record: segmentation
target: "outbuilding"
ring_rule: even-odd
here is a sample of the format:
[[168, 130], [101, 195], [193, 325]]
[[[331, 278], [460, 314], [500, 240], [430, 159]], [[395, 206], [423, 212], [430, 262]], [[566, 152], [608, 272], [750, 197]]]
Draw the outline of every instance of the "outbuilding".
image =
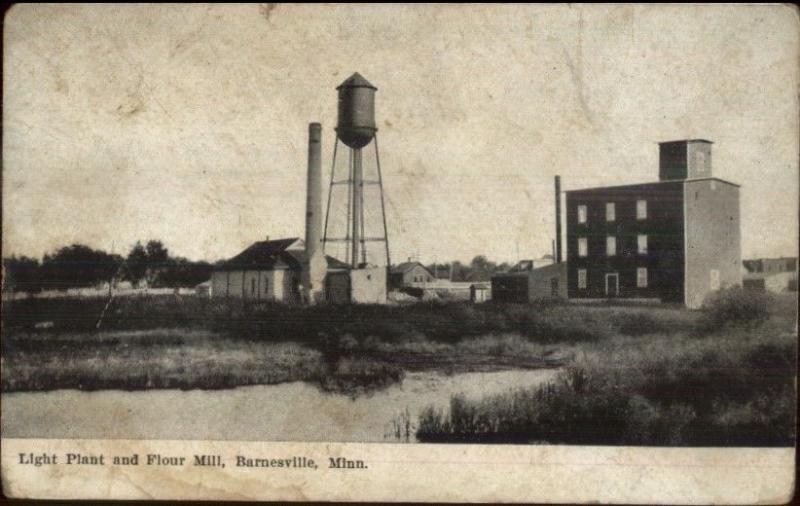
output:
[[[299, 302], [301, 298], [301, 282], [302, 260], [305, 253], [305, 242], [298, 238], [281, 239], [256, 242], [237, 255], [216, 267], [211, 278], [211, 297], [233, 297], [245, 299], [285, 302]], [[328, 270], [346, 270], [349, 266], [334, 258], [326, 255]]]
[[797, 277], [797, 257], [782, 257], [780, 258], [766, 258], [751, 260], [744, 260], [743, 265], [746, 271], [743, 277], [743, 287], [750, 290], [759, 291], [768, 291], [778, 293], [798, 290]]

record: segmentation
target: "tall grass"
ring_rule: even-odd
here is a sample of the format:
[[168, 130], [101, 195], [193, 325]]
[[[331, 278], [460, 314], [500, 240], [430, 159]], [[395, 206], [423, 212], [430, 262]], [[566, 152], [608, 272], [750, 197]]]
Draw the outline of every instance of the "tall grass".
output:
[[[106, 301], [99, 299], [31, 299], [13, 302], [3, 310], [3, 386], [4, 391], [67, 388], [97, 389], [102, 388], [223, 388], [240, 385], [298, 380], [315, 381], [325, 390], [357, 391], [384, 386], [400, 380], [403, 368], [442, 368], [450, 371], [518, 366], [533, 367], [551, 364], [545, 358], [553, 349], [539, 343], [599, 338], [579, 325], [580, 318], [562, 320], [546, 311], [564, 311], [558, 308], [488, 306], [481, 308], [462, 303], [413, 305], [401, 307], [373, 306], [330, 306], [306, 307], [170, 296], [121, 298], [113, 301], [98, 331], [94, 325]], [[294, 364], [286, 363], [273, 345], [288, 343], [295, 347]], [[38, 322], [50, 322], [46, 330], [37, 329]]]
[[417, 439], [430, 442], [541, 442], [574, 444], [653, 445], [789, 446], [795, 442], [796, 376], [796, 324], [794, 320], [795, 303], [783, 301], [773, 305], [769, 317], [759, 323], [726, 323], [723, 329], [708, 332], [704, 318], [693, 331], [616, 336], [602, 341], [574, 345], [576, 359], [551, 383], [533, 388], [524, 388], [476, 401], [453, 396], [449, 410], [426, 409], [420, 415], [417, 424]]
[[[576, 306], [565, 304], [516, 305], [449, 303], [424, 303], [400, 306], [302, 306], [171, 296], [115, 298], [98, 332], [94, 326], [106, 301], [102, 299], [30, 299], [3, 303], [2, 390], [9, 391], [57, 389], [223, 388], [301, 380], [317, 384], [321, 389], [354, 395], [401, 381], [404, 369], [427, 368], [450, 371], [505, 367], [537, 367], [570, 364], [555, 382], [540, 388], [524, 389], [476, 402], [454, 397], [449, 410], [426, 410], [415, 425], [420, 441], [550, 442], [608, 444], [784, 444], [793, 437], [796, 322], [796, 299], [776, 298], [768, 303], [766, 319], [708, 325], [713, 306], [700, 313], [669, 307]], [[38, 322], [52, 322], [45, 331], [36, 327]]]
[[[632, 308], [598, 308], [557, 305], [491, 304], [473, 305], [463, 302], [433, 302], [399, 306], [371, 305], [325, 305], [308, 307], [249, 301], [163, 295], [119, 298], [113, 300], [101, 323], [101, 330], [142, 330], [172, 327], [221, 331], [236, 338], [276, 341], [318, 341], [327, 336], [341, 337], [348, 334], [359, 340], [372, 336], [387, 341], [396, 341], [419, 335], [436, 342], [457, 342], [465, 338], [494, 334], [515, 333], [540, 343], [596, 341], [618, 333], [637, 332], [686, 320], [685, 312], [670, 310], [656, 311]], [[62, 298], [58, 299], [28, 299], [4, 302], [3, 323], [6, 332], [35, 331], [37, 323], [50, 322], [53, 332], [93, 332], [106, 303], [104, 298]]]
[[[643, 311], [624, 308], [583, 308], [553, 304], [525, 305], [472, 305], [465, 303], [425, 303], [401, 306], [325, 306], [307, 307], [234, 300], [164, 295], [114, 298], [97, 331], [96, 325], [107, 299], [101, 298], [28, 299], [4, 302], [2, 351], [3, 361], [2, 387], [4, 391], [68, 388], [96, 389], [101, 388], [217, 388], [298, 380], [317, 382], [323, 389], [357, 392], [400, 381], [403, 369], [481, 370], [502, 367], [540, 367], [563, 363], [565, 355], [557, 350], [582, 343], [601, 341], [630, 327], [631, 318], [639, 323], [644, 317], [651, 328], [661, 320], [673, 322], [685, 319], [684, 311]], [[41, 322], [47, 322], [46, 330], [36, 328]], [[287, 342], [286, 348], [271, 346]]]
[[110, 389], [133, 390], [156, 388], [201, 389], [217, 389], [260, 384], [272, 384], [293, 381], [305, 381], [317, 384], [325, 391], [356, 393], [387, 386], [402, 379], [403, 370], [396, 366], [376, 361], [362, 363], [346, 355], [331, 357], [322, 352], [294, 342], [276, 343], [234, 340], [210, 331], [177, 329], [157, 329], [141, 331], [103, 331], [88, 336], [82, 333], [41, 333], [3, 341], [4, 351], [2, 358], [2, 388], [3, 392], [48, 390], [67, 388], [86, 390]]

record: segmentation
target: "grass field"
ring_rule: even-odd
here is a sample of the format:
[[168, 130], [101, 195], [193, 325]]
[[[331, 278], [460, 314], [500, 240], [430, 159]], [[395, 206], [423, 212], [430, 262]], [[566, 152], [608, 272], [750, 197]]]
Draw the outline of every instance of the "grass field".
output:
[[242, 385], [275, 383], [298, 380], [315, 381], [326, 388], [338, 389], [379, 387], [401, 379], [403, 370], [438, 369], [450, 372], [517, 367], [546, 367], [564, 364], [567, 359], [563, 352], [566, 345], [604, 340], [618, 334], [639, 334], [646, 328], [665, 328], [669, 325], [691, 326], [695, 316], [684, 311], [666, 308], [631, 308], [575, 307], [567, 305], [472, 305], [464, 303], [436, 303], [399, 306], [335, 306], [303, 307], [163, 295], [114, 299], [97, 330], [97, 322], [107, 301], [99, 298], [27, 299], [3, 305], [2, 391], [48, 390], [60, 388], [98, 389], [193, 388], [227, 388]]
[[310, 308], [173, 296], [116, 298], [97, 331], [96, 323], [106, 301], [102, 299], [26, 299], [3, 304], [2, 388], [5, 392], [61, 389], [224, 388], [302, 380], [315, 383], [323, 390], [357, 394], [400, 381], [405, 371], [432, 369], [447, 372], [517, 368], [563, 367], [556, 381], [539, 388], [523, 388], [474, 402], [455, 396], [448, 410], [427, 409], [417, 417], [417, 439], [434, 442], [478, 442], [543, 441], [567, 443], [693, 445], [783, 445], [794, 440], [796, 325], [796, 296], [780, 296], [761, 303], [769, 309], [735, 322], [753, 304], [738, 299], [716, 311], [694, 312], [670, 306], [630, 307], [615, 305], [582, 306], [566, 304], [510, 305], [451, 303], [425, 303], [401, 306], [322, 306]]
[[796, 296], [772, 297], [764, 321], [725, 323], [701, 313], [693, 328], [667, 333], [660, 329], [589, 342], [565, 345], [565, 351], [575, 357], [554, 382], [535, 388], [524, 388], [471, 402], [459, 396], [452, 397], [449, 410], [426, 409], [418, 418], [417, 438], [429, 442], [473, 442], [494, 443], [547, 441], [553, 443], [584, 444], [690, 446], [792, 446], [795, 438], [797, 326], [795, 317], [797, 304]]

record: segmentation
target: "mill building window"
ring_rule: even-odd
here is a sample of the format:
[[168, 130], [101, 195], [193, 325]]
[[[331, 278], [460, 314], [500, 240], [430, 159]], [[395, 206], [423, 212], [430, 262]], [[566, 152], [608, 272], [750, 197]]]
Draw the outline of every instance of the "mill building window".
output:
[[637, 200], [636, 215], [638, 220], [642, 220], [647, 219], [647, 200]]
[[616, 254], [616, 237], [614, 236], [607, 236], [606, 243], [606, 252], [607, 256], [615, 256]]
[[587, 206], [585, 205], [579, 205], [578, 208], [578, 223], [581, 224], [585, 224], [587, 221]]
[[581, 289], [586, 289], [587, 287], [587, 270], [585, 269], [579, 269], [578, 272], [578, 288]]
[[578, 256], [581, 257], [587, 257], [588, 255], [588, 243], [587, 238], [578, 238]]
[[642, 288], [646, 288], [648, 285], [648, 275], [647, 268], [637, 268], [637, 287]]
[[641, 234], [637, 236], [637, 249], [639, 254], [647, 254], [648, 250], [648, 236]]
[[613, 203], [606, 203], [606, 221], [610, 222], [614, 222], [615, 220], [615, 203], [611, 202]]
[[710, 290], [720, 290], [720, 272], [716, 269], [712, 269], [710, 272]]

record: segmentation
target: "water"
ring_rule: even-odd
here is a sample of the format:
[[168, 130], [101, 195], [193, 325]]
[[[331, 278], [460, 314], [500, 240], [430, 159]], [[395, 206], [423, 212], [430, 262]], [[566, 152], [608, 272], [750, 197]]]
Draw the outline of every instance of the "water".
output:
[[[385, 389], [356, 397], [322, 392], [314, 385], [301, 382], [243, 387], [226, 390], [203, 391], [157, 390], [128, 392], [108, 390], [93, 392], [70, 390], [10, 393], [2, 396], [2, 437], [158, 439], [366, 442], [396, 442], [405, 440], [404, 413], [413, 425], [421, 410], [429, 404], [447, 409], [451, 395], [461, 393], [471, 400], [516, 388], [533, 386], [551, 379], [558, 371], [541, 369], [462, 373], [449, 376], [434, 372], [407, 373], [403, 382]], [[397, 439], [396, 424], [399, 420], [401, 427], [401, 440]], [[412, 426], [410, 441], [414, 440]]]

